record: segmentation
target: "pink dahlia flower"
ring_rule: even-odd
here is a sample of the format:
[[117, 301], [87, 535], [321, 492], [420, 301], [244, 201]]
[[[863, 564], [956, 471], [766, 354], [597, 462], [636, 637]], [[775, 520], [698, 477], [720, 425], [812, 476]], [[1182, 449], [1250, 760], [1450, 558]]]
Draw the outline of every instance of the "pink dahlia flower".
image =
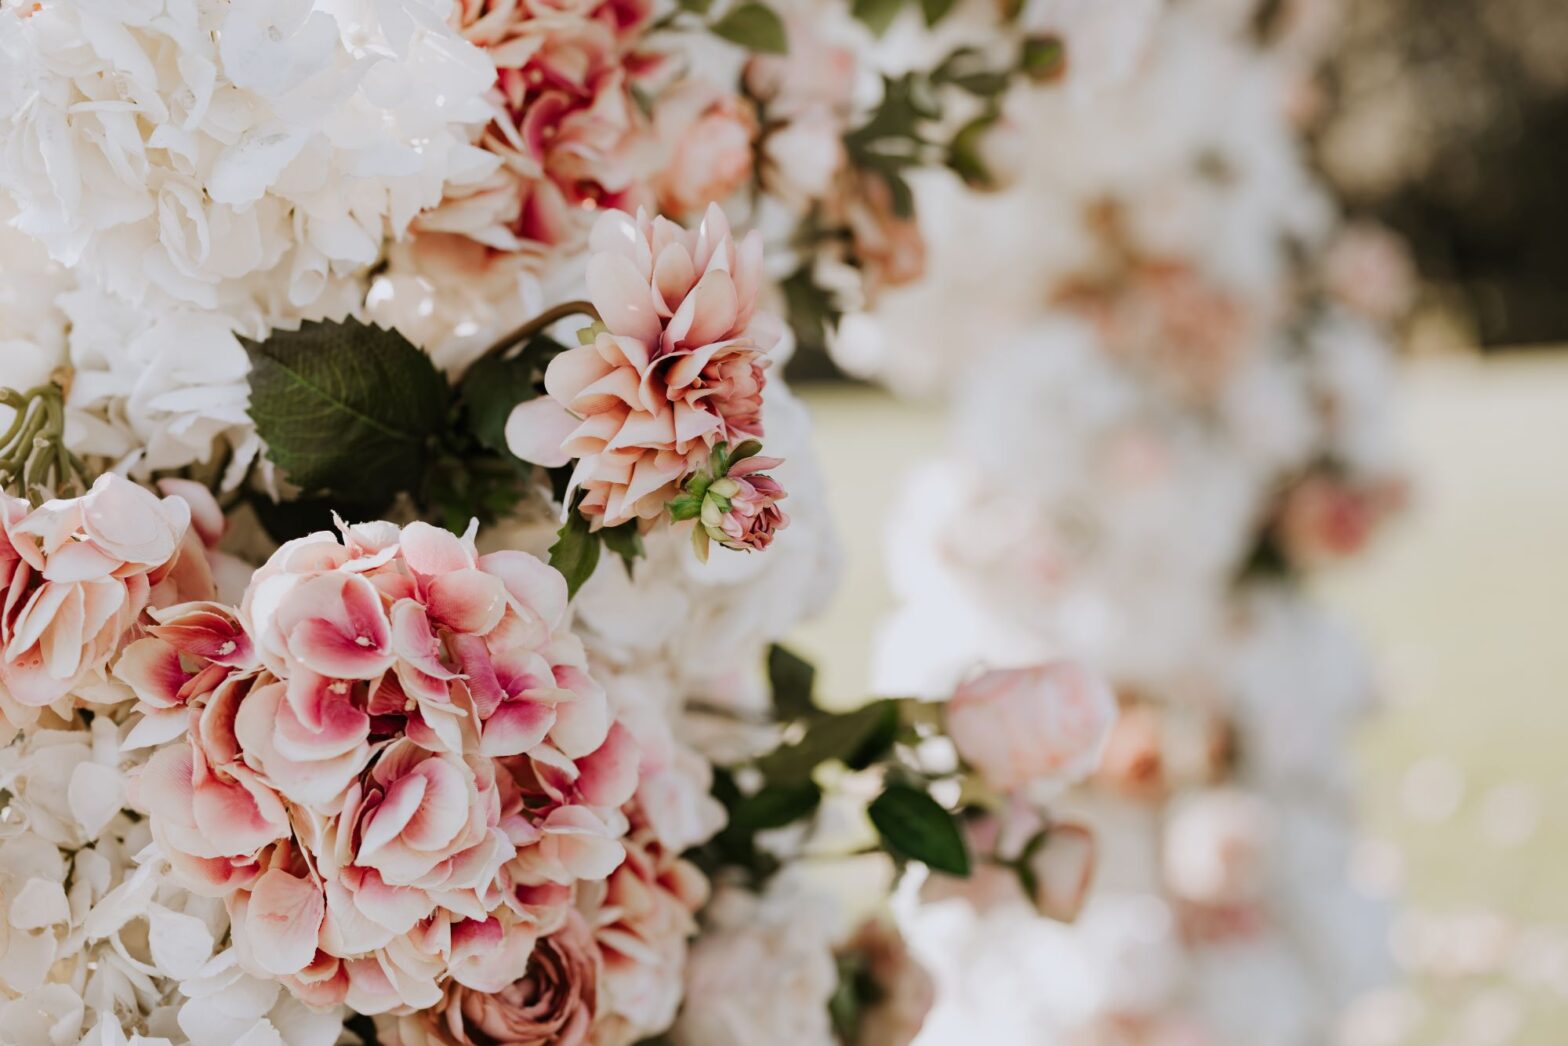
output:
[[524, 975], [536, 941], [560, 928], [579, 880], [602, 880], [620, 865], [627, 822], [620, 809], [636, 792], [638, 752], [586, 670], [582, 646], [566, 629], [566, 589], [560, 574], [523, 552], [478, 555], [472, 542], [426, 525], [372, 523], [290, 541], [256, 575], [239, 610], [198, 602], [164, 610], [114, 667], [150, 716], [185, 715], [187, 736], [153, 754], [137, 785], [155, 837], [193, 890], [225, 899], [243, 964], [255, 974], [280, 978], [307, 1002], [378, 1013], [436, 1006], [453, 983], [478, 992], [498, 992]]
[[729, 548], [750, 551], [766, 549], [772, 542], [774, 535], [788, 524], [788, 517], [777, 504], [787, 496], [779, 482], [762, 472], [782, 464], [779, 459], [749, 457], [733, 465], [725, 478], [711, 485], [705, 498], [701, 519], [702, 528], [710, 538]]
[[128, 480], [112, 474], [101, 476], [84, 497], [52, 500], [31, 511], [26, 501], [0, 494], [0, 586], [5, 592], [1, 617], [0, 706], [5, 718], [26, 718], [26, 711], [50, 704], [81, 688], [105, 681], [107, 665], [129, 631], [179, 561], [191, 519], [191, 505], [181, 497], [160, 497]]
[[592, 343], [564, 351], [551, 362], [545, 378], [547, 396], [518, 405], [506, 426], [509, 446], [521, 458], [552, 467], [577, 459], [568, 498], [582, 491], [581, 511], [604, 526], [657, 517], [687, 478], [706, 462], [711, 448], [720, 441], [735, 444], [762, 436], [762, 396], [772, 339], [754, 324], [755, 303], [762, 274], [762, 240], [755, 230], [737, 246], [722, 211], [712, 206], [697, 230], [687, 230], [666, 219], [605, 214], [593, 230], [587, 276], [590, 295], [605, 327]]

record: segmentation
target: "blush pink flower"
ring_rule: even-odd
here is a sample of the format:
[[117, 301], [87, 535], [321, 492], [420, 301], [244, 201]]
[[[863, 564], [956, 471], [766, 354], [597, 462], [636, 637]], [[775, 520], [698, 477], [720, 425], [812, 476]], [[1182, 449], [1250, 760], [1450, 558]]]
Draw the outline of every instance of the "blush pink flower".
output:
[[524, 973], [511, 983], [495, 991], [477, 991], [460, 984], [449, 984], [438, 1004], [417, 1015], [377, 1023], [382, 1039], [389, 1046], [579, 1046], [589, 1041], [599, 1005], [600, 974], [597, 950], [588, 927], [580, 915], [571, 911], [558, 931], [538, 941]]
[[182, 497], [161, 498], [130, 481], [112, 474], [100, 477], [86, 495], [77, 498], [52, 500], [33, 510], [21, 499], [0, 496], [0, 584], [5, 590], [0, 618], [0, 687], [5, 692], [3, 705], [25, 709], [50, 705], [74, 691], [105, 680], [107, 665], [159, 586], [177, 565], [191, 520], [191, 507]]
[[1318, 471], [1292, 487], [1285, 497], [1278, 526], [1280, 538], [1291, 562], [1306, 568], [1318, 567], [1356, 555], [1367, 546], [1379, 524], [1403, 505], [1405, 498], [1404, 486], [1395, 480], [1359, 485], [1335, 476]]
[[127, 647], [114, 669], [150, 717], [185, 716], [186, 737], [154, 753], [136, 785], [138, 803], [149, 813], [153, 835], [191, 888], [226, 901], [242, 963], [254, 974], [280, 979], [313, 1006], [345, 1003], [364, 1013], [435, 1007], [454, 984], [479, 992], [499, 992], [523, 975], [537, 941], [560, 926], [580, 880], [604, 880], [624, 860], [625, 805], [637, 790], [638, 749], [587, 672], [583, 647], [566, 628], [566, 584], [557, 572], [522, 552], [479, 556], [472, 541], [423, 524], [371, 523], [290, 541], [257, 572], [239, 611], [211, 603], [188, 603], [156, 613], [145, 637]]
[[721, 211], [712, 206], [697, 230], [687, 230], [666, 219], [605, 214], [594, 229], [587, 278], [590, 296], [604, 323], [593, 342], [561, 353], [550, 364], [544, 381], [548, 395], [519, 405], [508, 420], [507, 443], [518, 457], [552, 467], [577, 459], [567, 499], [582, 491], [581, 512], [605, 527], [655, 518], [720, 441], [733, 444], [762, 436], [762, 396], [772, 339], [753, 319], [763, 263], [760, 234], [754, 231], [737, 246]]
[[600, 3], [558, 5], [527, 0], [462, 0], [453, 11], [454, 26], [472, 43], [488, 51], [499, 73], [492, 95], [496, 115], [478, 143], [502, 162], [492, 177], [420, 218], [422, 230], [464, 234], [495, 249], [507, 251], [578, 244], [586, 228], [583, 216], [601, 208], [633, 209], [651, 200], [646, 182], [650, 165], [648, 126], [630, 92], [631, 78], [643, 61], [632, 52], [649, 20], [652, 6], [643, 0], [610, 0]]
[[681, 81], [660, 95], [654, 114], [654, 135], [666, 150], [653, 184], [661, 212], [678, 217], [701, 213], [707, 206], [725, 201], [751, 179], [758, 124], [750, 105], [732, 92], [724, 91], [707, 79], [693, 78]]
[[946, 727], [960, 755], [992, 788], [1004, 793], [1057, 791], [1088, 776], [1097, 767], [1117, 716], [1116, 699], [1104, 682], [1076, 663], [1060, 661], [1028, 668], [990, 671], [960, 686], [946, 706]]

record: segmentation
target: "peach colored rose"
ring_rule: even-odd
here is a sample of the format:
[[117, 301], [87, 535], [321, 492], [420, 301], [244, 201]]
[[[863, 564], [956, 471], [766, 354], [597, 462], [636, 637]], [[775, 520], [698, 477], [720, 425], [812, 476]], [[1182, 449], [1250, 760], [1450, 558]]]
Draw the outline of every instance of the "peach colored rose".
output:
[[496, 991], [476, 991], [457, 984], [449, 985], [436, 1005], [423, 1013], [379, 1024], [383, 1040], [391, 1046], [577, 1046], [588, 1042], [599, 1005], [599, 962], [592, 936], [582, 917], [572, 911], [559, 930], [537, 941], [524, 975]]
[[567, 350], [553, 359], [544, 378], [548, 394], [515, 407], [506, 427], [509, 446], [518, 457], [552, 467], [577, 459], [566, 500], [582, 491], [581, 511], [603, 526], [656, 517], [719, 441], [733, 444], [762, 437], [762, 394], [772, 337], [752, 322], [762, 265], [760, 234], [754, 231], [737, 246], [721, 211], [712, 206], [698, 229], [691, 232], [665, 219], [606, 213], [595, 227], [587, 276], [590, 296], [605, 325], [592, 343]]
[[704, 79], [683, 80], [660, 95], [654, 114], [654, 132], [666, 151], [654, 183], [660, 210], [674, 217], [698, 214], [711, 204], [724, 202], [751, 178], [754, 144], [758, 129], [756, 117], [746, 101]]
[[919, 279], [926, 270], [926, 245], [918, 224], [911, 215], [900, 214], [895, 206], [893, 190], [884, 178], [876, 174], [860, 174], [846, 192], [840, 204], [845, 223], [851, 234], [853, 254], [863, 272], [867, 295], [873, 297], [882, 289], [904, 285]]
[[1002, 792], [1058, 790], [1085, 777], [1097, 767], [1117, 715], [1116, 700], [1105, 683], [1074, 662], [1060, 661], [1030, 668], [990, 671], [960, 686], [946, 706], [946, 727], [960, 754], [990, 786]]

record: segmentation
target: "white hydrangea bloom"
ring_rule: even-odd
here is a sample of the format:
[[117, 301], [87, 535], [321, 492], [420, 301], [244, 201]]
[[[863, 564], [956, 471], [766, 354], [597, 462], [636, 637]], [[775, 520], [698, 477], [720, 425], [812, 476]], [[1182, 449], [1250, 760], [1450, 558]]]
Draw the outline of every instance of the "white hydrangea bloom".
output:
[[283, 303], [300, 310], [320, 301], [332, 283], [377, 261], [384, 239], [401, 235], [418, 212], [439, 202], [445, 185], [486, 175], [495, 160], [468, 144], [469, 128], [488, 118], [483, 95], [495, 76], [490, 61], [444, 25], [445, 3], [313, 3], [309, 0], [255, 0], [240, 5], [208, 0], [93, 0], [39, 5], [8, 0], [0, 11], [0, 178], [19, 210], [16, 226], [46, 243], [51, 256], [141, 307], [191, 306], [225, 312], [252, 330]]
[[273, 1043], [331, 1046], [342, 1032], [340, 1015], [310, 1011], [273, 983], [258, 982], [239, 971], [231, 952], [221, 948], [229, 930], [223, 904], [177, 886], [152, 842], [146, 821], [128, 812], [127, 782], [144, 751], [126, 744], [112, 708], [73, 729], [37, 729], [0, 750], [0, 974], [0, 1031], [6, 1042], [42, 1046], [128, 1046], [133, 1043], [202, 1046]]

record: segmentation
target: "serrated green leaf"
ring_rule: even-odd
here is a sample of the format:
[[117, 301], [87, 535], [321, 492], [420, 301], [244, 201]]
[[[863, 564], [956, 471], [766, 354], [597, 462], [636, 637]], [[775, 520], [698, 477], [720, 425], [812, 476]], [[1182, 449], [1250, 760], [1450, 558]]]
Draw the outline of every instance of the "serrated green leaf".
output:
[[452, 390], [428, 357], [396, 332], [350, 320], [343, 323], [310, 321], [296, 331], [274, 331], [265, 342], [243, 341], [251, 360], [249, 412], [268, 448], [268, 456], [292, 482], [308, 492], [328, 492], [346, 501], [383, 504], [420, 477], [433, 439], [446, 427]]
[[749, 2], [734, 7], [709, 27], [714, 34], [757, 53], [781, 55], [787, 53], [788, 45], [786, 30], [780, 17], [770, 8], [761, 3]]
[[776, 644], [770, 648], [768, 656], [768, 671], [775, 713], [782, 719], [787, 720], [807, 718], [817, 712], [814, 695], [816, 669], [812, 664], [786, 648]]
[[905, 0], [853, 0], [851, 11], [852, 15], [868, 27], [874, 35], [881, 36], [893, 22], [904, 5]]
[[897, 855], [924, 863], [934, 870], [966, 878], [970, 872], [970, 859], [962, 833], [954, 816], [924, 791], [904, 784], [889, 784], [867, 810], [870, 818], [887, 847]]
[[549, 563], [562, 574], [568, 584], [569, 596], [575, 596], [580, 587], [594, 573], [600, 556], [601, 542], [599, 535], [591, 531], [588, 520], [574, 507], [558, 533], [556, 542], [549, 548]]
[[803, 738], [797, 742], [780, 748], [758, 760], [756, 765], [770, 784], [798, 784], [810, 779], [817, 766], [836, 759], [855, 769], [863, 768], [887, 752], [896, 736], [899, 719], [896, 705], [890, 701], [877, 701], [851, 712], [823, 717], [812, 722]]
[[935, 26], [950, 13], [955, 5], [955, 0], [920, 0], [922, 10], [927, 26]]

